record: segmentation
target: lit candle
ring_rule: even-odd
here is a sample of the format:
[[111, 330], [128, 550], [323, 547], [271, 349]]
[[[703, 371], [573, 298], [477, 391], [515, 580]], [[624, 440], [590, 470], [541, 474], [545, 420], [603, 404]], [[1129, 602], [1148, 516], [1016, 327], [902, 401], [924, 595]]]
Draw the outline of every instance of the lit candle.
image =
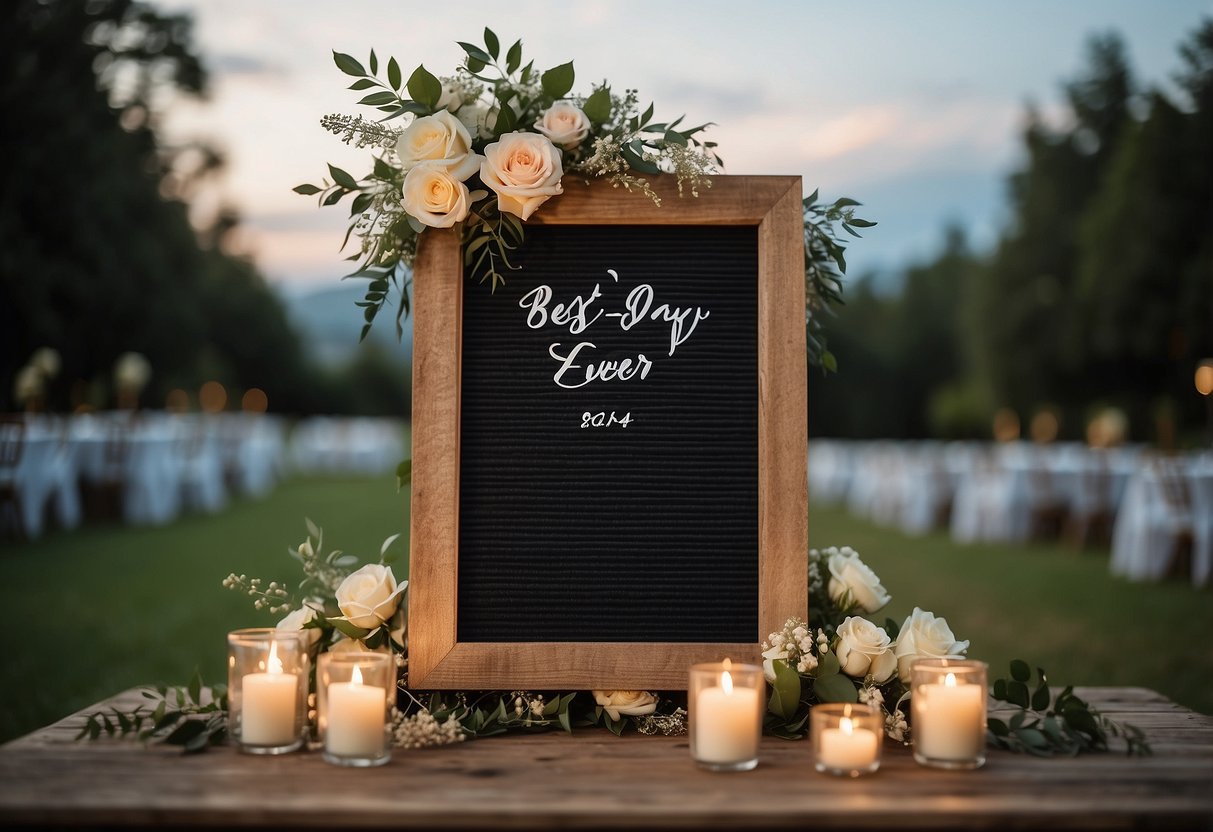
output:
[[298, 678], [296, 674], [283, 672], [283, 665], [277, 654], [276, 642], [272, 642], [264, 671], [244, 675], [242, 681], [242, 703], [241, 743], [255, 746], [283, 746], [291, 744], [298, 738], [296, 723], [296, 698], [298, 694]]
[[752, 760], [757, 757], [760, 729], [760, 716], [759, 689], [751, 687], [734, 686], [730, 670], [723, 670], [720, 676], [720, 684], [701, 690], [696, 701], [695, 730], [695, 756], [701, 762], [712, 764], [724, 764]]
[[982, 756], [985, 740], [985, 686], [978, 684], [958, 684], [956, 674], [948, 671], [942, 683], [920, 685], [915, 689], [912, 696], [914, 745], [916, 754], [933, 760], [958, 761], [971, 760]]
[[371, 757], [383, 753], [385, 739], [386, 689], [364, 683], [360, 670], [356, 665], [353, 670], [350, 682], [335, 682], [328, 686], [327, 725], [325, 732], [325, 749], [329, 754], [352, 757]]
[[845, 716], [839, 719], [839, 728], [830, 728], [823, 730], [818, 747], [818, 762], [828, 768], [843, 771], [862, 771], [871, 768], [877, 759], [879, 739], [875, 732], [863, 727], [856, 727], [852, 718]]

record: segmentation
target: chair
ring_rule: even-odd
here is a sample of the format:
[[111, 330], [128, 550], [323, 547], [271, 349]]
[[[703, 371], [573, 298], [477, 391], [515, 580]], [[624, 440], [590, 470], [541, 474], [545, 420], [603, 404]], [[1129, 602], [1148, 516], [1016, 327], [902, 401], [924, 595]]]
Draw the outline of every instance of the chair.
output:
[[1078, 549], [1083, 549], [1092, 543], [1104, 545], [1110, 542], [1114, 515], [1113, 506], [1113, 478], [1106, 455], [1102, 452], [1090, 452], [1077, 474], [1076, 488], [1066, 522], [1064, 535], [1068, 543]]
[[18, 539], [26, 538], [26, 533], [19, 491], [17, 485], [17, 475], [24, 449], [25, 425], [23, 418], [15, 415], [0, 416], [0, 526], [7, 528], [11, 525], [13, 536]]
[[1192, 510], [1193, 534], [1191, 569], [1191, 576], [1194, 586], [1201, 587], [1208, 585], [1213, 577], [1213, 460], [1208, 460], [1202, 465], [1198, 463], [1191, 468], [1188, 475], [1188, 481]]

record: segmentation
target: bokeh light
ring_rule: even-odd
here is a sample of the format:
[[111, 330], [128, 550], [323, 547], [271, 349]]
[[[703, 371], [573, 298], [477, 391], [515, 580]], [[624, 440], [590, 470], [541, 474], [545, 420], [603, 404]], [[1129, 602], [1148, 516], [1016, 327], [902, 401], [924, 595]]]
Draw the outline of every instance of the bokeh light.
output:
[[215, 413], [222, 412], [227, 406], [227, 392], [220, 382], [212, 380], [204, 383], [201, 387], [198, 395], [199, 405], [202, 410], [209, 413]]
[[996, 411], [993, 420], [992, 431], [994, 439], [1000, 442], [1009, 442], [1020, 438], [1021, 429], [1020, 420], [1015, 411], [1009, 408], [1001, 408]]
[[242, 410], [249, 413], [265, 413], [268, 408], [268, 398], [265, 392], [259, 388], [251, 388], [244, 393], [242, 398], [241, 405]]

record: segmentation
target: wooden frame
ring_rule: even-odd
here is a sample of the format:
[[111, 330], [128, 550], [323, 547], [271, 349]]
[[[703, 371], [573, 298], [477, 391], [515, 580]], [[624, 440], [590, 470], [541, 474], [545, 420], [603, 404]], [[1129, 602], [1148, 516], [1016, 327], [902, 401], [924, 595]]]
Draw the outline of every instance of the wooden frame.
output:
[[680, 197], [672, 177], [655, 177], [652, 185], [663, 201], [659, 208], [643, 195], [566, 177], [563, 195], [547, 202], [528, 222], [547, 225], [737, 225], [758, 227], [758, 458], [759, 630], [749, 643], [458, 642], [457, 635], [460, 440], [460, 366], [463, 270], [458, 232], [431, 228], [423, 235], [414, 273], [413, 461], [409, 607], [409, 678], [411, 687], [422, 689], [684, 689], [690, 663], [710, 659], [758, 660], [760, 642], [792, 615], [807, 616], [807, 374], [804, 313], [802, 185], [799, 177], [718, 177], [697, 197]]

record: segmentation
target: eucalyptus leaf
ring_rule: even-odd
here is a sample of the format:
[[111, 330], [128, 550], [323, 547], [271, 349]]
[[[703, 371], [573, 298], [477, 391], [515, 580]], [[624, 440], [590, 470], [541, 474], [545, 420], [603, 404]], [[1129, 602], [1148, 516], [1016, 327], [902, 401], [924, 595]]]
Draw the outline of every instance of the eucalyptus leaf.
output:
[[553, 99], [561, 99], [571, 90], [575, 79], [573, 64], [571, 61], [552, 68], [541, 74], [541, 82], [544, 93]]
[[840, 674], [835, 674], [815, 679], [813, 689], [818, 699], [822, 702], [854, 703], [858, 701], [857, 691], [853, 682], [850, 678]]
[[358, 60], [347, 54], [333, 51], [333, 60], [339, 70], [348, 75], [361, 77], [367, 74], [365, 69]]

